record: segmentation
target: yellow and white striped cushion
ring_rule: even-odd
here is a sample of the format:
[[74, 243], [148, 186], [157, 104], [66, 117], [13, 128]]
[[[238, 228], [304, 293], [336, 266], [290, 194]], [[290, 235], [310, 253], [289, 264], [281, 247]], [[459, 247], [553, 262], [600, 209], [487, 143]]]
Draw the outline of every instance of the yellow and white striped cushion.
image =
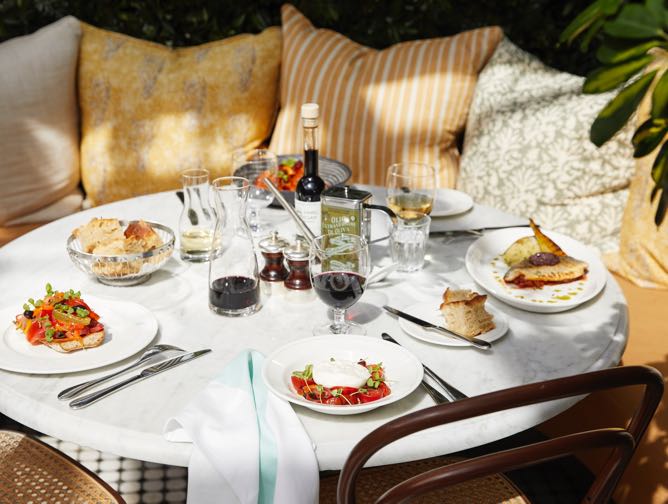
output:
[[280, 100], [281, 108], [271, 142], [271, 150], [280, 154], [302, 152], [301, 137], [300, 106], [306, 102], [318, 102], [321, 109], [321, 155], [342, 161], [353, 170], [353, 182], [384, 185], [386, 168], [392, 163], [402, 161], [419, 161], [437, 166], [440, 187], [454, 187], [458, 170], [457, 138], [463, 130], [478, 74], [494, 51], [503, 31], [497, 27], [480, 28], [450, 37], [400, 43], [380, 51], [360, 45], [334, 31], [315, 28], [294, 6], [286, 5], [282, 9], [282, 27], [283, 39]]

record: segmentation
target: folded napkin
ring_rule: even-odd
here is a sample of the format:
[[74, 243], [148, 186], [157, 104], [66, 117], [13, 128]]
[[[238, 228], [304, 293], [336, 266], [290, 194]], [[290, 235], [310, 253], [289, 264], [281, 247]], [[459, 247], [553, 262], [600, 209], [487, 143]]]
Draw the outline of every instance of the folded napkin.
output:
[[164, 430], [165, 439], [178, 442], [193, 442], [193, 449], [189, 465], [188, 504], [219, 503], [259, 504], [271, 503], [312, 504], [318, 501], [319, 475], [318, 466], [311, 441], [290, 405], [267, 390], [261, 374], [264, 357], [256, 351], [243, 351], [227, 365], [220, 376], [212, 382], [186, 406], [180, 414], [168, 420]]

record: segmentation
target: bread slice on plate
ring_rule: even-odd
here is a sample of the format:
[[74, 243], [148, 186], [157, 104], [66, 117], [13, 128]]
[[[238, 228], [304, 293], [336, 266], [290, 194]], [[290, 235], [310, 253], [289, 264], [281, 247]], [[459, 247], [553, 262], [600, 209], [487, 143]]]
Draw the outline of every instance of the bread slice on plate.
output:
[[62, 353], [67, 353], [81, 349], [97, 347], [103, 343], [105, 338], [105, 331], [103, 330], [81, 337], [81, 340], [72, 340], [61, 343], [57, 342], [57, 340], [52, 340], [51, 342], [43, 341], [43, 344], [46, 345], [55, 350]]
[[450, 330], [468, 338], [472, 338], [495, 328], [492, 315], [487, 312], [484, 307], [487, 296], [466, 289], [456, 290], [447, 288], [443, 295], [443, 302], [439, 307], [445, 319], [445, 326]]

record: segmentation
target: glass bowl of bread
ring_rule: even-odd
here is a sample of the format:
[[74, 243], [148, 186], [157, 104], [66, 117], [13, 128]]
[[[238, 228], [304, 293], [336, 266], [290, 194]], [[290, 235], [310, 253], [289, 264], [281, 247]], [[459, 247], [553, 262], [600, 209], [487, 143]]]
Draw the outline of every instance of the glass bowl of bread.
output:
[[94, 218], [90, 222], [75, 229], [67, 240], [67, 251], [74, 264], [82, 271], [95, 277], [103, 284], [118, 286], [129, 286], [144, 282], [168, 260], [174, 250], [175, 238], [174, 232], [168, 227], [158, 223], [139, 220], [129, 221], [105, 218]]

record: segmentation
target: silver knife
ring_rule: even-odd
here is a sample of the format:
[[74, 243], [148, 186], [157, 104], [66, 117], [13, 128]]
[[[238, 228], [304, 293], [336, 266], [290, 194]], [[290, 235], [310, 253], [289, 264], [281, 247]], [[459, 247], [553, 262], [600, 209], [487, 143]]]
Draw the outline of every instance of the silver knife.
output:
[[[423, 363], [422, 365], [425, 372], [430, 377], [443, 388], [447, 395], [447, 402], [452, 402], [458, 400], [467, 398], [468, 396], [444, 380], [426, 365]], [[400, 346], [402, 345], [387, 333], [382, 333], [381, 336], [383, 340], [388, 341]], [[423, 380], [423, 385], [428, 385]]]
[[100, 400], [109, 395], [130, 385], [185, 363], [211, 352], [211, 348], [188, 353], [160, 362], [157, 364], [142, 370], [140, 373], [123, 381], [94, 393], [89, 394], [73, 401], [68, 404], [72, 409], [80, 409], [88, 406]]
[[420, 326], [426, 328], [435, 330], [441, 333], [469, 344], [477, 348], [487, 350], [491, 348], [491, 343], [475, 338], [470, 339], [449, 330], [441, 326], [436, 325], [386, 305], [382, 306], [386, 311]]

